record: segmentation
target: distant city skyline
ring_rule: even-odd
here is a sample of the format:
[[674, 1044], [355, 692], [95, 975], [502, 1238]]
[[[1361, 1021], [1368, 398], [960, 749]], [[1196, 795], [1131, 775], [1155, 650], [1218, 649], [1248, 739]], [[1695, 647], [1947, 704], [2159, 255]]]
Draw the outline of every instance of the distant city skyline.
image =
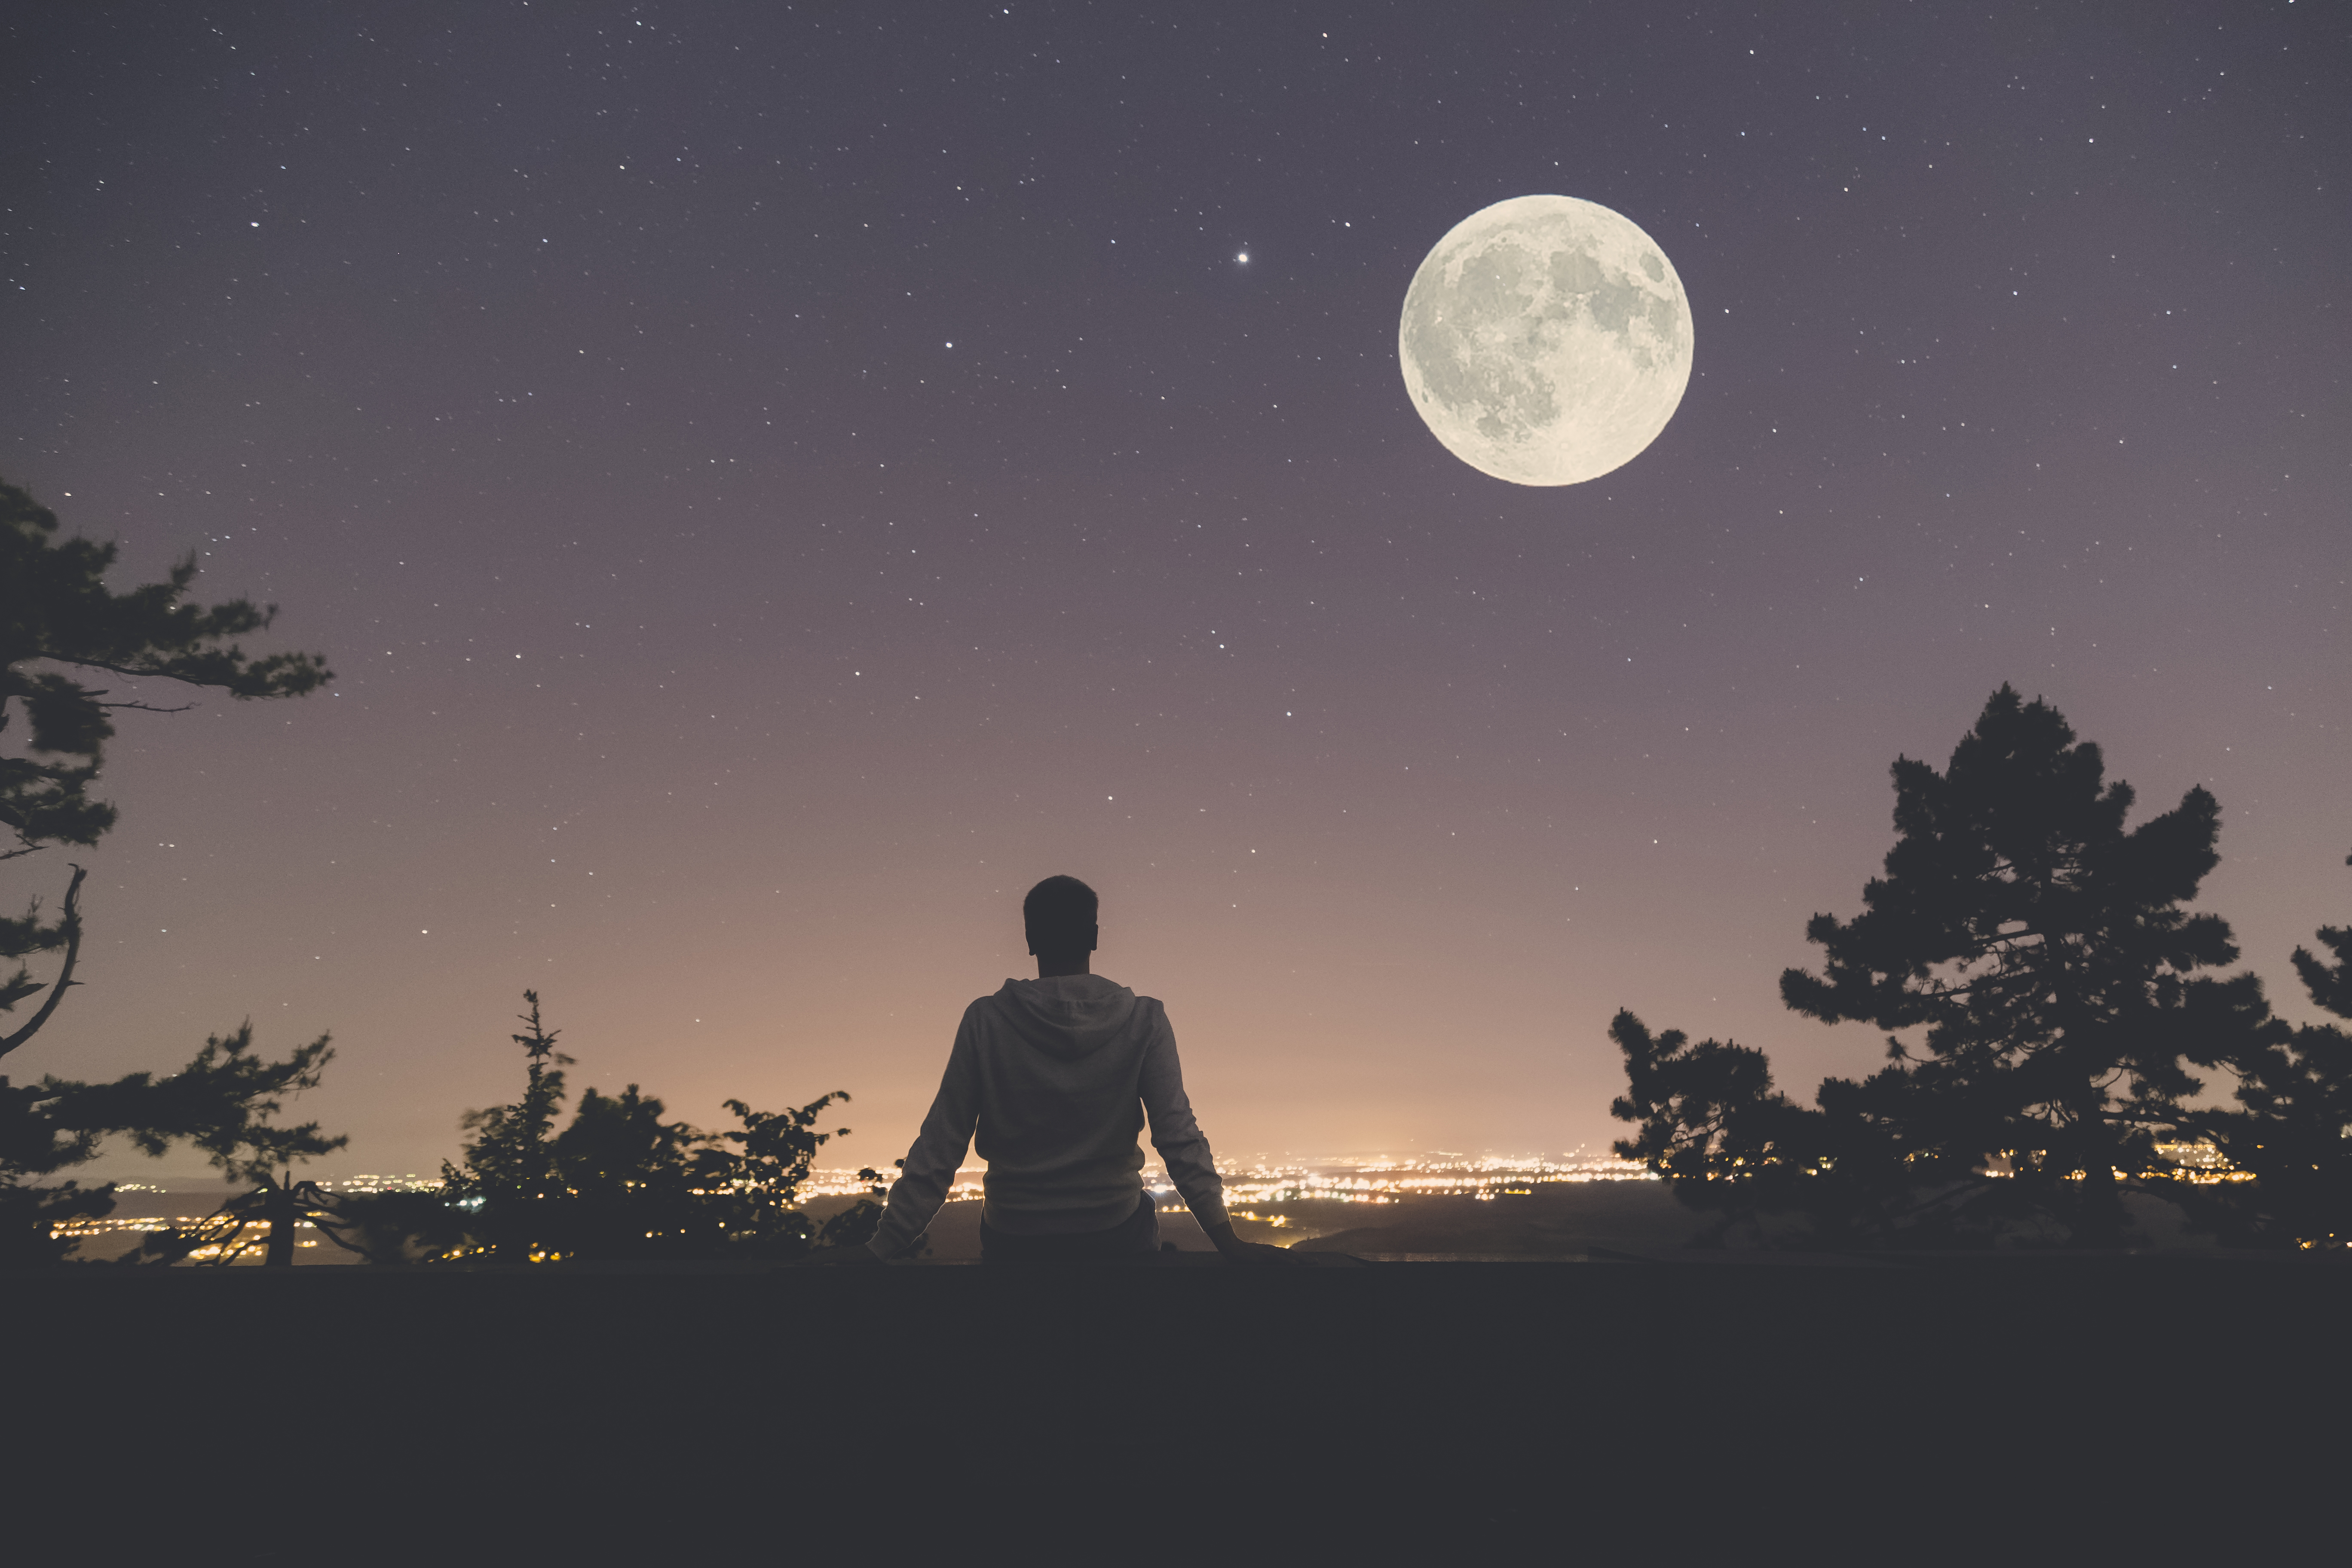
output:
[[[2352, 912], [2346, 611], [2352, 43], [2318, 5], [1647, 12], [1007, 7], [809, 14], [656, 5], [186, 12], [47, 7], [0, 21], [19, 80], [0, 110], [0, 468], [82, 533], [121, 542], [123, 587], [197, 552], [200, 595], [281, 605], [257, 647], [322, 652], [339, 679], [306, 700], [122, 715], [102, 783], [121, 824], [96, 852], [53, 850], [0, 867], [11, 910], [89, 865], [82, 986], [5, 1068], [14, 1078], [167, 1071], [248, 1016], [270, 1056], [331, 1030], [340, 1056], [290, 1116], [352, 1137], [339, 1170], [433, 1172], [459, 1147], [458, 1114], [518, 1092], [512, 1017], [536, 987], [581, 1089], [636, 1083], [696, 1125], [850, 1090], [826, 1163], [887, 1166], [911, 1141], [965, 1004], [1027, 968], [1017, 901], [1039, 877], [1074, 873], [1103, 894], [1101, 973], [1166, 1001], [1202, 1127], [1217, 1150], [1607, 1150], [1622, 1076], [1611, 1014], [1763, 1047], [1791, 1094], [1883, 1059], [1875, 1035], [1787, 1013], [1775, 988], [1816, 910], [1853, 915], [1889, 843], [1893, 759], [1943, 761], [1998, 685], [2052, 700], [2154, 815], [2201, 783], [2221, 799], [2222, 862], [2203, 890], [2287, 1017], [2313, 1017], [2286, 953]], [[1607, 205], [1668, 249], [1696, 321], [1689, 389], [1651, 448], [1592, 483], [1531, 490], [1465, 468], [1413, 415], [1395, 355], [1406, 285], [1438, 237], [1494, 201], [1549, 192]], [[119, 1152], [80, 1174], [146, 1182], [185, 1166]]]

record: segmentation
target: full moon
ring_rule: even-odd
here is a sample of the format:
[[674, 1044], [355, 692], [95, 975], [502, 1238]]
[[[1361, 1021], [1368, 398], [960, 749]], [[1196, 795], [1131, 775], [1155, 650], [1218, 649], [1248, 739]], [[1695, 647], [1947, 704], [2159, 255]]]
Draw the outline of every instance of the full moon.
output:
[[1529, 486], [1572, 485], [1611, 472], [1641, 453], [1666, 426], [1685, 393], [1693, 363], [1693, 321], [1680, 279], [1660, 247], [1632, 220], [1590, 201], [1540, 194], [1507, 200], [1477, 212], [1449, 231], [1423, 258], [1408, 289], [1399, 329], [1399, 361], [1412, 405], [1440, 442], [1457, 458], [1492, 477]]

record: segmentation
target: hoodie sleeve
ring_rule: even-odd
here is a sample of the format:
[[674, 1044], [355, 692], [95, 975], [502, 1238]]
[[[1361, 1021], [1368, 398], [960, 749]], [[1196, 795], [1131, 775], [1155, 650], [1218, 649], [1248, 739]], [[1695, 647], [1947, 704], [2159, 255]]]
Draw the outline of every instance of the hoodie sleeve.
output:
[[1227, 1223], [1221, 1180], [1214, 1168], [1209, 1143], [1198, 1125], [1182, 1083], [1181, 1066], [1172, 1032], [1162, 1009], [1156, 1003], [1151, 1032], [1145, 1045], [1139, 1089], [1150, 1122], [1151, 1142], [1188, 1207], [1204, 1229]]
[[943, 1204], [974, 1134], [980, 1101], [978, 1070], [971, 1015], [969, 1009], [958, 1030], [940, 1089], [905, 1160], [900, 1175], [889, 1190], [885, 1214], [867, 1248], [884, 1260], [898, 1257], [924, 1233]]

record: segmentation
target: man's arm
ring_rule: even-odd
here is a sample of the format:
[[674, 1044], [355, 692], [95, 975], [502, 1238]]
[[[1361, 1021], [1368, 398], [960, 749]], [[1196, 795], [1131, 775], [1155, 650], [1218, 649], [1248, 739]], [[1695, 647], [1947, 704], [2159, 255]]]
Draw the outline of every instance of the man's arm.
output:
[[887, 1197], [884, 1217], [866, 1250], [884, 1261], [899, 1256], [923, 1234], [942, 1205], [971, 1141], [978, 1116], [978, 1074], [969, 1012], [960, 1027], [939, 1090]]
[[1222, 1181], [1215, 1170], [1209, 1143], [1200, 1129], [1182, 1084], [1181, 1065], [1171, 1030], [1161, 1010], [1145, 1044], [1138, 1088], [1149, 1121], [1151, 1142], [1187, 1205], [1205, 1231], [1219, 1226], [1231, 1230], [1223, 1199]]
[[1215, 1170], [1208, 1141], [1200, 1129], [1182, 1084], [1181, 1066], [1172, 1034], [1162, 1011], [1145, 1049], [1139, 1088], [1150, 1123], [1152, 1142], [1179, 1192], [1219, 1253], [1231, 1262], [1290, 1261], [1282, 1248], [1241, 1240], [1235, 1234], [1223, 1205], [1222, 1181]]

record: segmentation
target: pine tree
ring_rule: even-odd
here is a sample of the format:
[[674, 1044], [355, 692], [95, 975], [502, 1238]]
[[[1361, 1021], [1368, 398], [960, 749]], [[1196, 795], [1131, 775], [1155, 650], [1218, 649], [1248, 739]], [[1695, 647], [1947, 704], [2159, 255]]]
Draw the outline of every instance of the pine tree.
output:
[[[2352, 1246], [2352, 1033], [2333, 1023], [2290, 1027], [2279, 1022], [2258, 1046], [2232, 1064], [2238, 1070], [2237, 1110], [2200, 1117], [2197, 1127], [2250, 1182], [2189, 1188], [2191, 1211], [2226, 1240], [2244, 1245], [2340, 1249]], [[2338, 956], [2332, 965], [2298, 945], [2291, 956], [2314, 1004], [2338, 1017], [2352, 1019], [2352, 929], [2323, 926], [2316, 939]]]
[[190, 1142], [233, 1182], [250, 1185], [191, 1230], [168, 1232], [145, 1243], [142, 1255], [149, 1260], [173, 1261], [207, 1249], [224, 1265], [258, 1247], [268, 1267], [291, 1267], [298, 1228], [324, 1206], [324, 1196], [312, 1183], [295, 1181], [291, 1165], [344, 1147], [347, 1137], [323, 1135], [316, 1121], [285, 1128], [272, 1124], [286, 1098], [317, 1087], [335, 1052], [323, 1034], [280, 1062], [267, 1062], [253, 1053], [250, 1022], [225, 1037], [213, 1037], [183, 1071], [159, 1081], [141, 1073], [101, 1086], [50, 1084], [58, 1092], [53, 1117], [61, 1123], [81, 1121], [101, 1130], [123, 1131], [144, 1152], [160, 1155], [174, 1142]]
[[442, 1197], [467, 1234], [462, 1244], [419, 1237], [428, 1252], [509, 1262], [657, 1258], [792, 1257], [808, 1249], [813, 1233], [795, 1203], [818, 1148], [847, 1130], [815, 1131], [820, 1115], [847, 1094], [836, 1092], [796, 1110], [769, 1113], [730, 1100], [742, 1130], [715, 1134], [667, 1118], [665, 1103], [631, 1083], [617, 1097], [586, 1089], [568, 1125], [557, 1131], [556, 1120], [566, 1094], [562, 1067], [577, 1064], [554, 1049], [557, 1032], [543, 1026], [537, 993], [526, 991], [528, 1032], [511, 1037], [528, 1056], [524, 1093], [518, 1102], [465, 1113], [461, 1124], [472, 1133], [459, 1162], [445, 1164]]
[[1806, 935], [1826, 953], [1821, 974], [1790, 968], [1780, 979], [1784, 1004], [1822, 1022], [1866, 1022], [1884, 1031], [1890, 1064], [1864, 1079], [1829, 1079], [1808, 1111], [1772, 1093], [1760, 1060], [1738, 1076], [1706, 1068], [1706, 1047], [1685, 1058], [1620, 1039], [1641, 1090], [1641, 1070], [1722, 1078], [1697, 1120], [1688, 1100], [1637, 1091], [1617, 1111], [1643, 1128], [1626, 1146], [1664, 1169], [1677, 1148], [1687, 1173], [1724, 1183], [1710, 1202], [1731, 1212], [1801, 1211], [1841, 1240], [1946, 1237], [2021, 1220], [2054, 1228], [2074, 1245], [2115, 1246], [2127, 1229], [2122, 1189], [2172, 1190], [2158, 1142], [2180, 1135], [2204, 1082], [2189, 1069], [2248, 1060], [2277, 1031], [2257, 978], [2202, 974], [2238, 958], [2225, 921], [2184, 909], [2218, 859], [2219, 805], [2204, 788], [2190, 788], [2173, 810], [2127, 827], [2135, 792], [2106, 778], [2100, 749], [2078, 740], [2056, 710], [2001, 687], [1942, 771], [1905, 757], [1894, 763], [1896, 841], [1851, 921], [1816, 914]]

